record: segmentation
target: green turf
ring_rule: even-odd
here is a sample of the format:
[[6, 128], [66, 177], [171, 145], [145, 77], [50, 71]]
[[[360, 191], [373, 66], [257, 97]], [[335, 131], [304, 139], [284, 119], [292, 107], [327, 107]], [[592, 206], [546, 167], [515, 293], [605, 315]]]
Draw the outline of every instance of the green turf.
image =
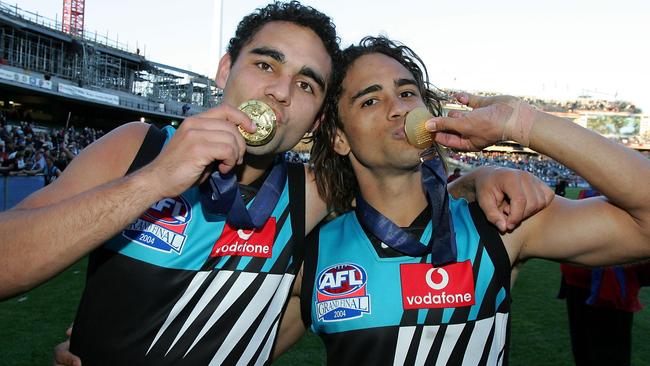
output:
[[[81, 291], [86, 263], [82, 261], [51, 281], [24, 295], [0, 302], [0, 365], [14, 366], [33, 365], [50, 365], [52, 347], [63, 340], [65, 329], [73, 318]], [[555, 298], [559, 282], [559, 269], [557, 264], [539, 260], [534, 260], [524, 265], [513, 291], [513, 304], [511, 348], [511, 364], [533, 366], [540, 365], [572, 365], [564, 302]], [[325, 357], [321, 340], [309, 333], [296, 346], [277, 361], [277, 365], [323, 365]], [[650, 332], [650, 311], [645, 310], [636, 314], [633, 331], [633, 365], [650, 365], [650, 343], [643, 341]], [[641, 292], [642, 303], [650, 305], [650, 291], [644, 288]]]
[[25, 294], [0, 302], [0, 365], [51, 365], [53, 347], [65, 339], [65, 331], [73, 319], [84, 282], [86, 261], [82, 260], [52, 280]]

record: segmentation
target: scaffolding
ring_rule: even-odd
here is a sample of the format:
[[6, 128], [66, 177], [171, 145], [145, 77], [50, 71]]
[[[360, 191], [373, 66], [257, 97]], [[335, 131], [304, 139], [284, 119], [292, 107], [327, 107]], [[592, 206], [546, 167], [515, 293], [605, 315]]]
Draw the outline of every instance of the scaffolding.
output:
[[0, 1], [0, 63], [29, 71], [41, 73], [48, 79], [54, 77], [69, 80], [81, 87], [114, 90], [145, 98], [154, 103], [170, 103], [193, 104], [207, 109], [218, 104], [218, 90], [208, 77], [185, 70], [147, 60], [138, 48], [135, 52], [129, 52], [128, 47], [93, 33], [84, 33], [80, 36], [63, 32], [61, 23], [24, 10]]

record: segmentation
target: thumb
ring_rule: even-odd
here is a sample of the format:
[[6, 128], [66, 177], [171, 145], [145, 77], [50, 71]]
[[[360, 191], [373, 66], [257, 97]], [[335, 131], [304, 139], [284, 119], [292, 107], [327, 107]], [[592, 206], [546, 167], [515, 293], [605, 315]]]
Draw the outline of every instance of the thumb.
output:
[[73, 354], [69, 350], [69, 341], [65, 341], [55, 347], [54, 352], [54, 366], [82, 366], [81, 359]]
[[454, 132], [458, 134], [462, 134], [464, 129], [463, 127], [466, 126], [469, 121], [466, 115], [463, 115], [459, 117], [436, 117], [432, 118], [425, 123], [425, 128], [430, 132]]

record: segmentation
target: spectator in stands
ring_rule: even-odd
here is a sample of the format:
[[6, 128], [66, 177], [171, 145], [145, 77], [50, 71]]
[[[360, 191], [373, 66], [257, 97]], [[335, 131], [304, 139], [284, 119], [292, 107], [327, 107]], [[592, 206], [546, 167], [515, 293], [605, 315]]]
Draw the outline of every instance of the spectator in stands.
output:
[[4, 161], [8, 159], [8, 157], [9, 153], [6, 150], [5, 140], [0, 139], [0, 165], [4, 165]]
[[25, 159], [26, 151], [24, 150], [20, 150], [16, 152], [15, 159], [15, 166], [14, 171], [17, 171], [25, 169], [26, 163], [25, 164]]
[[79, 150], [76, 141], [72, 141], [67, 147], [67, 149], [73, 156], [77, 156], [79, 154]]
[[43, 143], [43, 147], [49, 150], [53, 150], [54, 148], [54, 146], [50, 135], [45, 135], [44, 141]]
[[447, 179], [447, 183], [451, 183], [452, 182], [461, 176], [461, 169], [459, 168], [455, 168], [453, 172]]
[[46, 164], [43, 151], [39, 149], [35, 154], [34, 158], [29, 168], [24, 168], [17, 171], [10, 172], [10, 175], [34, 175], [41, 174], [45, 168]]
[[55, 166], [61, 170], [62, 172], [67, 167], [68, 163], [73, 159], [68, 156], [70, 155], [71, 157], [71, 154], [65, 152], [65, 147], [64, 150], [60, 150], [55, 152], [53, 158]]
[[555, 194], [564, 197], [566, 194], [566, 188], [568, 184], [567, 180], [564, 178], [559, 178], [557, 181], [555, 189]]
[[61, 171], [54, 163], [51, 157], [46, 157], [48, 158], [45, 158], [46, 165], [44, 171], [43, 171], [45, 179], [45, 185], [48, 185], [61, 176], [62, 172]]

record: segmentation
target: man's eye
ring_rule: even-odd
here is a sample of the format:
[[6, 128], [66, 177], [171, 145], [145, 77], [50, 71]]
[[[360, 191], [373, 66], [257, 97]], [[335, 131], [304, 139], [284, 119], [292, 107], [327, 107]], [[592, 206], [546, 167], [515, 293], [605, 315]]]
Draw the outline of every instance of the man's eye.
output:
[[368, 107], [373, 105], [377, 103], [377, 100], [375, 99], [371, 99], [364, 101], [361, 106], [363, 107], [362, 108]]
[[312, 86], [308, 83], [303, 81], [300, 81], [296, 84], [298, 84], [299, 88], [306, 92], [310, 94], [314, 94]]
[[256, 66], [263, 71], [267, 72], [271, 72], [272, 71], [272, 67], [267, 63], [265, 62], [260, 62], [256, 63]]
[[405, 91], [400, 94], [402, 96], [400, 97], [406, 98], [411, 97], [417, 95], [414, 92], [410, 91]]

